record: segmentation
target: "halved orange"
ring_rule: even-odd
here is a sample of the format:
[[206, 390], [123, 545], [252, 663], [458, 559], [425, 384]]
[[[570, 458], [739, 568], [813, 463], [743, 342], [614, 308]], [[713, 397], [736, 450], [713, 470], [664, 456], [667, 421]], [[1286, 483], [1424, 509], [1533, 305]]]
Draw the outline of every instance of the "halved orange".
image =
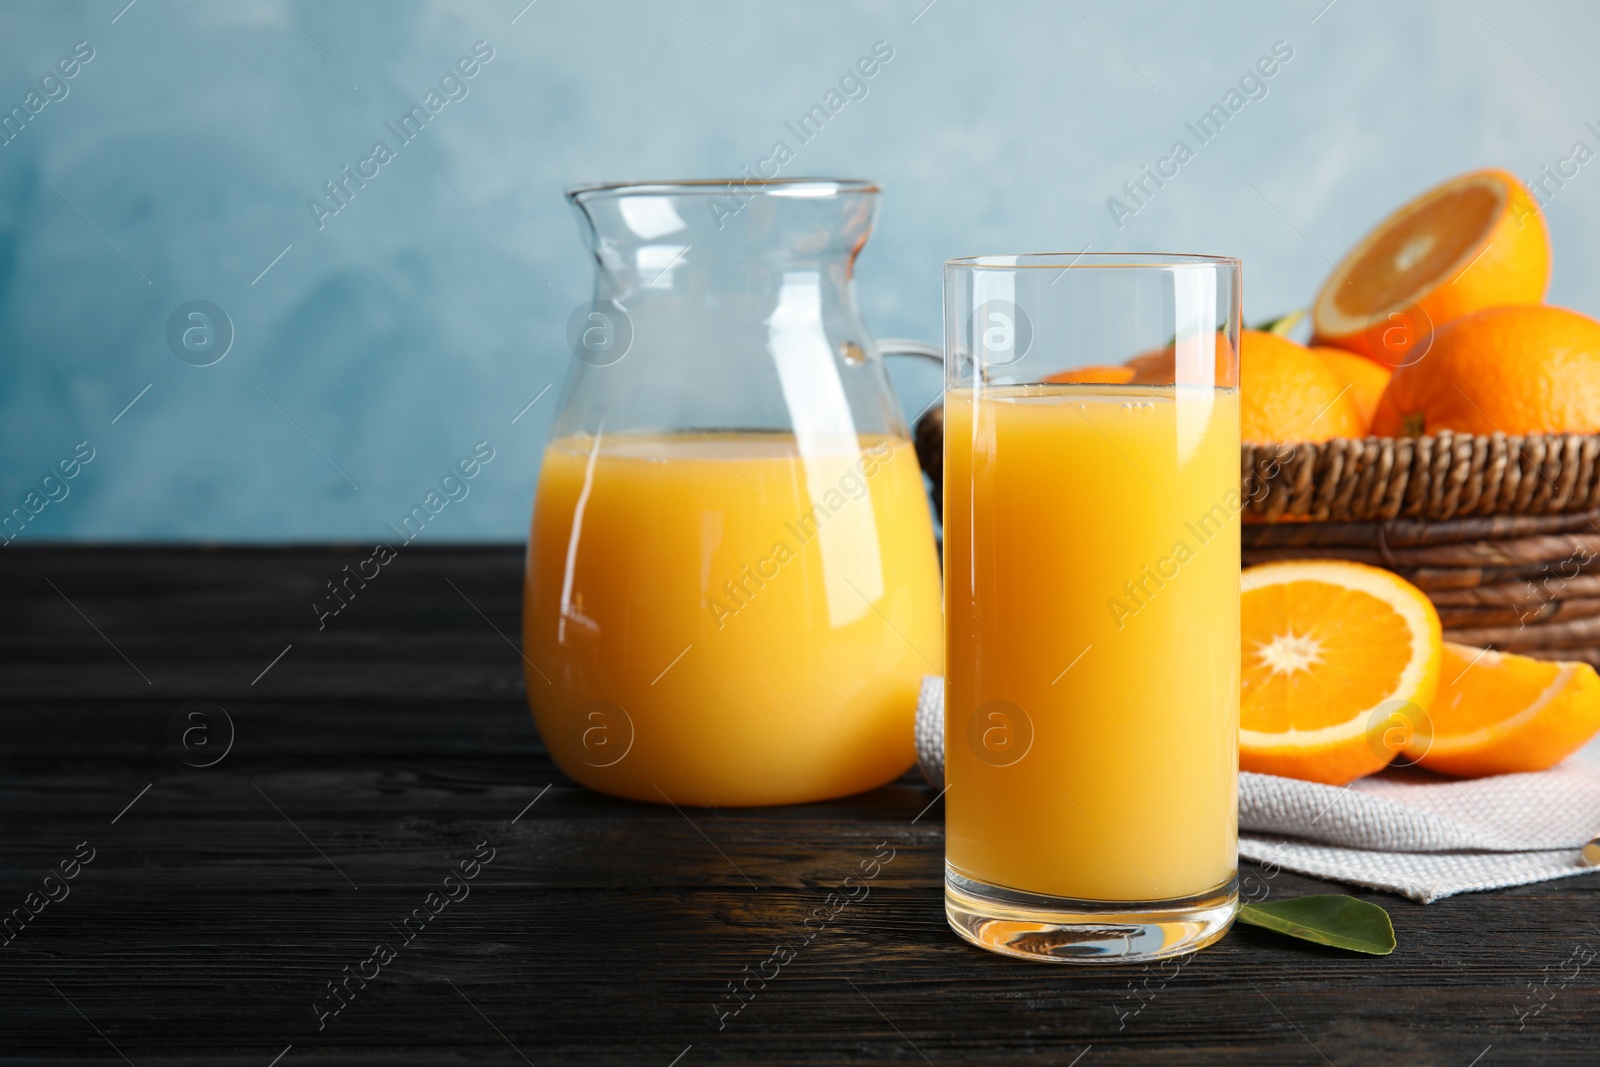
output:
[[1426, 768], [1456, 776], [1476, 776], [1544, 770], [1560, 762], [1600, 731], [1600, 677], [1588, 663], [1545, 661], [1445, 642], [1439, 688], [1429, 715], [1432, 731], [1418, 731], [1405, 750], [1408, 757]]
[[1323, 284], [1312, 307], [1313, 345], [1330, 345], [1354, 351], [1394, 367], [1405, 364], [1412, 349], [1434, 329], [1457, 317], [1488, 307], [1542, 301], [1550, 276], [1549, 238], [1537, 203], [1517, 178], [1505, 170], [1487, 169], [1462, 175], [1433, 188], [1387, 217], [1352, 249]]
[[1245, 569], [1241, 576], [1242, 653], [1240, 731], [1240, 768], [1340, 786], [1384, 767], [1405, 742], [1408, 731], [1395, 731], [1395, 722], [1416, 723], [1433, 700], [1440, 670], [1441, 629], [1436, 610], [1423, 592], [1389, 571], [1357, 563], [1332, 560], [1300, 560], [1265, 564]]

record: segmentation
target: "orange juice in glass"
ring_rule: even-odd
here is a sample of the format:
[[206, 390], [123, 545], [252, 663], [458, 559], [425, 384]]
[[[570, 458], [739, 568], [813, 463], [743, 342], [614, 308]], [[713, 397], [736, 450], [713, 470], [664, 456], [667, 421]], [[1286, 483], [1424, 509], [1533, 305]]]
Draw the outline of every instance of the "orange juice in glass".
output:
[[[1238, 262], [1191, 256], [986, 256], [947, 264], [947, 384], [945, 415], [946, 792], [946, 913], [957, 932], [986, 949], [1059, 963], [1138, 961], [1190, 951], [1221, 937], [1236, 910], [1236, 803], [1239, 646], [1239, 415], [1237, 387]], [[1096, 371], [1134, 358], [1135, 373]]]

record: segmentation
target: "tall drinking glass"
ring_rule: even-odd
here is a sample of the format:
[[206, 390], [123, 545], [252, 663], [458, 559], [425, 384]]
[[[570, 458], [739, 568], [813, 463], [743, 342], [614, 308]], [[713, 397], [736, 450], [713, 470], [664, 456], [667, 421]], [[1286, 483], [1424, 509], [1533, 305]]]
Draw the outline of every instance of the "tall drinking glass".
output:
[[997, 953], [1056, 962], [1142, 962], [1191, 951], [1221, 938], [1236, 912], [1240, 540], [1238, 353], [1240, 264], [1232, 259], [1190, 255], [1044, 254], [963, 258], [946, 263], [945, 537], [947, 917], [960, 936]]

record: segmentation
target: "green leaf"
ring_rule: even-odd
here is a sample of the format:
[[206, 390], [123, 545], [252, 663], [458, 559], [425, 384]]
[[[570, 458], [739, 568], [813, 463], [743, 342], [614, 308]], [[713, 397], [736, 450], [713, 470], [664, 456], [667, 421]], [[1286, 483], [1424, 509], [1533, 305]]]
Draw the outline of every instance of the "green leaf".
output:
[[1288, 337], [1295, 327], [1305, 318], [1308, 313], [1306, 309], [1298, 309], [1289, 313], [1261, 323], [1253, 328], [1259, 331], [1271, 333], [1279, 336]]
[[1367, 954], [1388, 955], [1397, 946], [1389, 914], [1380, 906], [1345, 895], [1313, 895], [1257, 904], [1244, 904], [1237, 915], [1239, 921], [1316, 943]]

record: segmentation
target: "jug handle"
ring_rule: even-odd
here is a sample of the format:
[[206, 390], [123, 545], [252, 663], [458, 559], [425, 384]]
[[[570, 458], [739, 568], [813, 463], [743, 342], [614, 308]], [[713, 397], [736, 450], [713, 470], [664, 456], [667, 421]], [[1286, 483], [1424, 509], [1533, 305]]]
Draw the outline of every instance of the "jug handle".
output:
[[905, 338], [888, 338], [878, 340], [877, 345], [881, 354], [887, 356], [901, 355], [918, 357], [934, 361], [942, 367], [944, 363], [943, 349], [939, 346]]
[[[915, 453], [920, 467], [932, 477], [931, 498], [935, 512], [942, 517], [942, 493], [940, 487], [943, 476], [943, 407], [938, 405], [944, 396], [941, 384], [941, 390], [918, 415], [911, 429]], [[877, 341], [881, 355], [899, 355], [914, 356], [929, 360], [944, 368], [944, 354], [940, 346], [903, 338], [890, 338]]]

